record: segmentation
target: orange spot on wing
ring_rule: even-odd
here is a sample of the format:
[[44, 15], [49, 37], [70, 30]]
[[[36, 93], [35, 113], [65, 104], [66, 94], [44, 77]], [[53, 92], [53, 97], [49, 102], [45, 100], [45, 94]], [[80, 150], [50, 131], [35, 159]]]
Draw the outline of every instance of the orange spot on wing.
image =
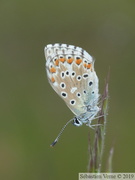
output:
[[73, 58], [69, 58], [68, 60], [67, 58], [67, 61], [70, 65], [73, 61]]
[[93, 65], [89, 63], [88, 65], [87, 63], [87, 69], [90, 69], [92, 66]]
[[65, 58], [61, 57], [60, 58], [59, 60], [63, 63], [65, 62]]
[[59, 64], [59, 60], [57, 58], [55, 61], [55, 65], [58, 66]]
[[79, 65], [81, 64], [82, 60], [83, 59], [76, 59], [76, 64]]
[[87, 64], [85, 62], [84, 65], [85, 69], [87, 66]]
[[53, 66], [51, 69], [50, 67], [50, 72], [53, 73], [57, 72], [56, 71], [56, 70]]
[[52, 83], [56, 82], [55, 81], [54, 77], [52, 77], [51, 80]]

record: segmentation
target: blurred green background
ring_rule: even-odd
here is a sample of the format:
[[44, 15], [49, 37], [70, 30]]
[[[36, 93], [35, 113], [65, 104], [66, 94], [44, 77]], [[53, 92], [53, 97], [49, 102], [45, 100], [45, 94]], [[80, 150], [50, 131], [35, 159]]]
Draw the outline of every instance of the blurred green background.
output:
[[96, 59], [95, 68], [100, 81], [100, 93], [102, 93], [109, 68], [110, 66], [110, 75], [109, 92], [110, 96], [109, 103], [109, 111], [104, 151], [102, 172], [105, 171], [110, 148], [114, 145], [113, 172], [135, 172], [135, 102], [135, 35], [135, 0], [67, 0], [69, 1], [59, 0], [55, 1], [43, 0], [35, 1], [29, 0], [1, 0], [0, 4], [0, 97], [0, 180], [41, 180], [46, 179], [50, 180], [54, 179], [75, 180], [78, 176], [78, 172], [87, 172], [88, 154], [88, 131], [93, 135], [94, 131], [85, 126], [79, 128], [69, 125], [63, 134], [59, 142], [55, 148], [50, 148], [50, 144], [59, 132], [61, 128], [73, 115], [64, 103], [52, 89], [47, 80], [45, 69], [44, 46], [50, 43], [64, 43], [71, 44], [82, 47], [86, 50]]

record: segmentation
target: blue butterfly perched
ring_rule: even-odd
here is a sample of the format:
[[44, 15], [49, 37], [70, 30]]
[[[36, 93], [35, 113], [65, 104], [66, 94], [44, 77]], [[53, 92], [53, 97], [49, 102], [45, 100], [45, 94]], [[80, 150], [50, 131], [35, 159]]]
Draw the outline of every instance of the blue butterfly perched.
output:
[[49, 82], [52, 87], [60, 97], [64, 100], [66, 104], [75, 115], [75, 117], [69, 121], [67, 123], [63, 128], [58, 136], [52, 144], [52, 146], [54, 146], [58, 140], [65, 127], [66, 127], [68, 123], [72, 121], [75, 126], [81, 126], [82, 124], [86, 124], [87, 126], [92, 127], [91, 122], [94, 118], [95, 119], [100, 109], [98, 105], [99, 96], [98, 79], [98, 78], [94, 69], [94, 61], [92, 57], [84, 50], [82, 48], [71, 45], [63, 44], [55, 43], [57, 44], [50, 44], [46, 46], [44, 50], [45, 54], [46, 62], [46, 69]]

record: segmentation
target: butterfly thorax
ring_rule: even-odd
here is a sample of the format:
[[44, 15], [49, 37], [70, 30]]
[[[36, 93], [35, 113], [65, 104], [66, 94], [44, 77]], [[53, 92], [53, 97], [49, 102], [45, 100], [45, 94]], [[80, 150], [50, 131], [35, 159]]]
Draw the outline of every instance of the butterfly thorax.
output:
[[77, 126], [81, 126], [83, 124], [87, 124], [85, 125], [91, 126], [91, 121], [96, 118], [96, 116], [98, 113], [100, 109], [98, 106], [96, 106], [90, 107], [90, 105], [87, 109], [87, 112], [83, 113], [78, 116], [74, 117], [73, 121], [73, 125]]

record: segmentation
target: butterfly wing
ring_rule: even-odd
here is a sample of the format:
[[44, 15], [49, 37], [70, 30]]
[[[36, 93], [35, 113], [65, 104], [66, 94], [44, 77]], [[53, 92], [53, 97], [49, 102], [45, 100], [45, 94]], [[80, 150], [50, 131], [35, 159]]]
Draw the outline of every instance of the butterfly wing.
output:
[[82, 48], [71, 45], [63, 44], [50, 44], [45, 47], [46, 67], [47, 74], [49, 82], [52, 87], [57, 93], [65, 102], [67, 105], [75, 115], [79, 115], [86, 112], [87, 110], [87, 106], [94, 103], [96, 101], [98, 101], [98, 78], [95, 71], [94, 70], [94, 62], [91, 56], [84, 50]]

